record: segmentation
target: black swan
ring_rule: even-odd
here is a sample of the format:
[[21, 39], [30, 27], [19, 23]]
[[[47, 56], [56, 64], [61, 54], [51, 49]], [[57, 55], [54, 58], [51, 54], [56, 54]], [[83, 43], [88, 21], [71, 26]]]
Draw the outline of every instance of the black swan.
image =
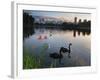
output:
[[71, 47], [72, 43], [70, 43], [68, 48], [62, 47], [60, 49], [60, 53], [63, 52], [64, 53], [68, 52], [69, 54], [71, 52], [70, 45]]
[[63, 58], [63, 56], [60, 52], [59, 54], [55, 52], [53, 53], [52, 54], [51, 52], [50, 57], [54, 59], [59, 59]]
[[70, 47], [72, 44], [70, 42], [69, 47], [69, 49], [62, 47], [60, 48], [59, 53], [53, 52], [55, 53], [50, 53], [50, 55], [49, 56], [54, 59], [59, 59], [59, 63], [61, 63], [61, 60], [63, 57], [62, 53], [68, 52], [69, 54], [68, 53], [68, 58], [71, 58], [70, 53], [71, 52]]

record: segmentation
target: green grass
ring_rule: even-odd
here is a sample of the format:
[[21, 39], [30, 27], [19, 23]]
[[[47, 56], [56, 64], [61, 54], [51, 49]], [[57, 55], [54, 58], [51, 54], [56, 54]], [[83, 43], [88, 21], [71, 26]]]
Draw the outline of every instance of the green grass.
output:
[[39, 56], [35, 56], [33, 52], [32, 55], [29, 50], [24, 48], [23, 51], [23, 69], [29, 69], [42, 68], [42, 67], [45, 62], [45, 58], [44, 60], [45, 56], [45, 52], [48, 48], [48, 44], [46, 43], [41, 47], [40, 51], [39, 55], [40, 54]]
[[38, 67], [36, 60], [36, 58], [33, 54], [32, 56], [27, 49], [24, 49], [23, 54], [23, 68], [26, 69], [30, 69]]

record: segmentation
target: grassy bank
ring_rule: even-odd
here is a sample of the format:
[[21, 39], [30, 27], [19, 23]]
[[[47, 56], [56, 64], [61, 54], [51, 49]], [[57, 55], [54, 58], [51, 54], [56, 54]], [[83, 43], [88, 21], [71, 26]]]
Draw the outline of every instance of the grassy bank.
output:
[[44, 54], [47, 49], [48, 49], [48, 45], [46, 44], [44, 44], [41, 48], [40, 53], [39, 54], [41, 55], [37, 56], [33, 53], [31, 53], [28, 49], [24, 48], [23, 51], [23, 69], [31, 69], [42, 68], [42, 67], [45, 62], [44, 58], [45, 56], [45, 54]]

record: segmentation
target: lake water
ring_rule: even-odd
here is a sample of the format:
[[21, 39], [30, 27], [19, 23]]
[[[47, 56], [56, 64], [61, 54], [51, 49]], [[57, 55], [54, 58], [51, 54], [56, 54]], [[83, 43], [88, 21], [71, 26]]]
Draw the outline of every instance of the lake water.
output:
[[[37, 57], [37, 62], [39, 59], [41, 55], [43, 59], [43, 62], [40, 68], [44, 68], [57, 67], [69, 67], [86, 66], [90, 66], [91, 64], [91, 36], [90, 32], [79, 30], [72, 30], [68, 29], [64, 30], [60, 29], [51, 29], [47, 28], [49, 29], [41, 28], [34, 28], [36, 29], [30, 31], [34, 33], [29, 34], [31, 35], [28, 34], [28, 36], [24, 38], [23, 44], [23, 48], [28, 50], [29, 52], [29, 54], [31, 54]], [[70, 56], [72, 57], [68, 57], [68, 53], [63, 53], [63, 58], [59, 59], [54, 59], [50, 57], [51, 52], [52, 53], [56, 53], [55, 52], [59, 54], [59, 51], [61, 47], [69, 48], [68, 47], [70, 42], [71, 43], [72, 43]]]

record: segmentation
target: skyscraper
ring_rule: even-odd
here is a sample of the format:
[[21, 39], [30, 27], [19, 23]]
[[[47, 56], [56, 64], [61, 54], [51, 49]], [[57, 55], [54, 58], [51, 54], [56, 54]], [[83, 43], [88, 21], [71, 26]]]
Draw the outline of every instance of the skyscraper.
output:
[[77, 24], [77, 17], [74, 18], [74, 23]]
[[81, 23], [82, 21], [80, 18], [78, 23]]
[[84, 21], [86, 24], [87, 20], [88, 19], [84, 19], [83, 23]]

